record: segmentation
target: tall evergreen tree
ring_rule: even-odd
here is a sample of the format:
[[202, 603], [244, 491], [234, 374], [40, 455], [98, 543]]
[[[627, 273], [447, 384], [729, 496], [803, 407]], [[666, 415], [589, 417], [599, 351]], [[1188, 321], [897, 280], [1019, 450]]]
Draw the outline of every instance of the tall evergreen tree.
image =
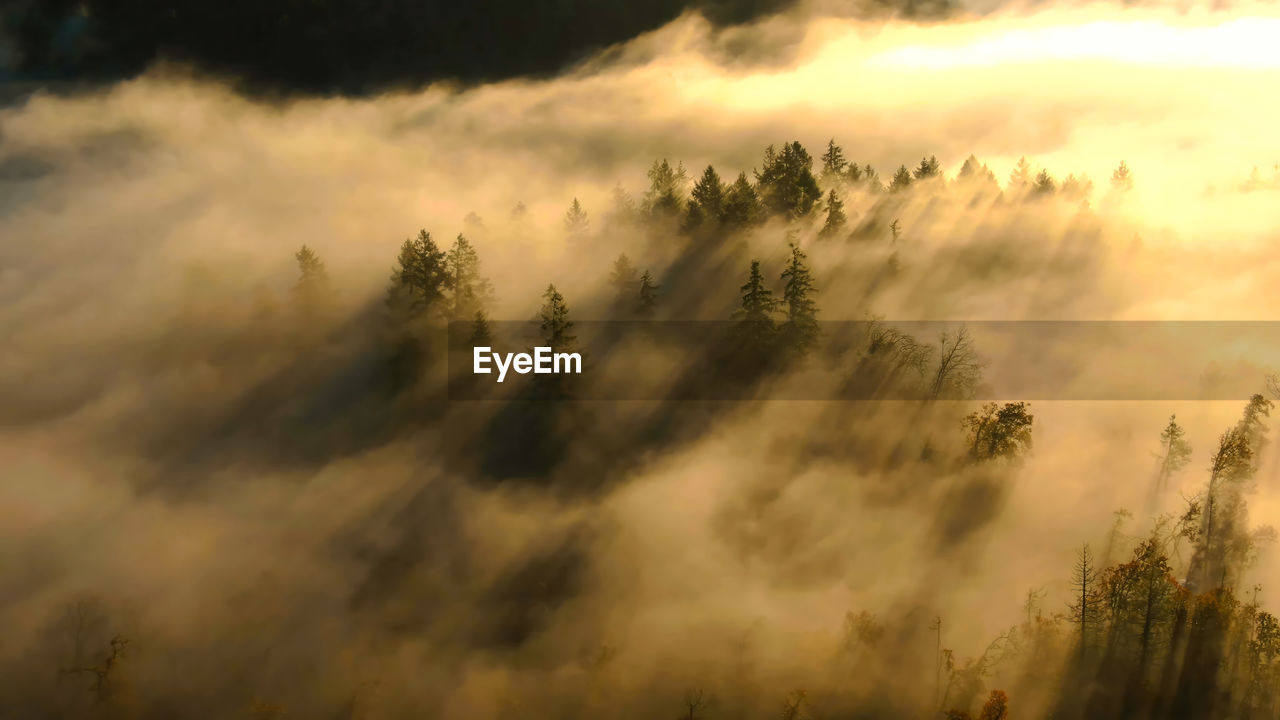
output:
[[554, 284], [550, 284], [543, 295], [545, 301], [538, 314], [542, 336], [543, 345], [551, 348], [556, 352], [567, 352], [572, 350], [576, 337], [573, 333], [574, 325], [569, 319], [568, 308], [563, 296], [556, 288]]
[[843, 179], [850, 164], [845, 157], [842, 148], [834, 143], [834, 137], [828, 143], [827, 149], [821, 157], [822, 163], [822, 170], [821, 177], [823, 182], [829, 184]]
[[742, 351], [749, 353], [751, 361], [763, 359], [764, 355], [772, 346], [776, 330], [774, 315], [778, 306], [778, 301], [766, 284], [758, 260], [752, 260], [747, 283], [740, 287], [741, 304], [734, 314], [738, 321], [736, 328]]
[[564, 217], [564, 225], [566, 233], [571, 239], [579, 239], [587, 234], [589, 227], [589, 223], [588, 216], [577, 197], [574, 197], [571, 204]]
[[784, 144], [781, 152], [776, 152], [772, 146], [767, 148], [762, 168], [756, 175], [762, 202], [769, 212], [792, 218], [807, 214], [822, 195], [812, 171], [812, 158], [798, 141]]
[[1008, 188], [1009, 191], [1019, 194], [1025, 193], [1030, 187], [1033, 180], [1032, 168], [1030, 163], [1024, 155], [1019, 160], [1012, 171], [1009, 179]]
[[812, 296], [816, 292], [811, 273], [805, 262], [806, 256], [797, 244], [792, 242], [790, 260], [780, 276], [784, 282], [783, 300], [786, 306], [787, 318], [782, 328], [782, 333], [787, 346], [801, 353], [805, 353], [816, 343], [819, 333], [819, 329], [816, 318], [817, 306]]
[[305, 314], [309, 314], [319, 311], [328, 300], [329, 288], [329, 279], [324, 263], [313, 250], [304, 244], [295, 254], [299, 272], [298, 279], [293, 289], [295, 298]]
[[637, 280], [637, 270], [627, 255], [623, 253], [615, 260], [609, 281], [610, 286], [615, 289], [615, 302], [620, 304], [631, 299], [635, 293]]
[[1133, 188], [1133, 178], [1130, 170], [1125, 162], [1121, 161], [1111, 176], [1111, 185], [1114, 190], [1121, 192], [1127, 192]]
[[393, 310], [414, 317], [430, 313], [442, 315], [446, 314], [444, 303], [446, 293], [452, 285], [445, 252], [439, 249], [428, 232], [422, 229], [416, 237], [406, 240], [401, 247], [391, 279], [387, 300]]
[[910, 172], [904, 165], [900, 165], [893, 177], [889, 186], [889, 191], [895, 193], [905, 191], [911, 186], [913, 178]]
[[476, 310], [471, 326], [471, 333], [469, 339], [470, 347], [488, 347], [492, 345], [492, 335], [490, 325], [487, 316], [483, 310]]
[[1033, 184], [1032, 191], [1034, 194], [1042, 196], [1051, 195], [1055, 193], [1057, 188], [1055, 181], [1046, 169], [1042, 169], [1036, 176]]
[[758, 225], [763, 219], [764, 209], [755, 189], [748, 180], [744, 171], [729, 188], [725, 195], [723, 221], [727, 229], [733, 230]]
[[445, 256], [450, 278], [450, 285], [452, 292], [452, 318], [459, 319], [469, 317], [486, 306], [491, 299], [492, 293], [492, 286], [489, 280], [480, 274], [480, 259], [474, 247], [463, 235], [459, 233], [454, 245]]
[[1176, 421], [1176, 415], [1171, 415], [1168, 423], [1161, 434], [1161, 451], [1157, 476], [1157, 491], [1163, 490], [1172, 476], [1185, 467], [1188, 463], [1192, 452], [1192, 448], [1185, 438], [1185, 431]]
[[649, 270], [645, 270], [640, 278], [635, 311], [637, 316], [644, 319], [650, 319], [654, 314], [656, 306], [658, 286], [654, 282], [652, 275]]
[[647, 174], [650, 180], [650, 187], [644, 197], [644, 209], [652, 217], [675, 217], [681, 212], [684, 202], [684, 190], [687, 180], [687, 175], [682, 163], [673, 168], [665, 158], [655, 162]]
[[843, 203], [839, 198], [836, 192], [834, 188], [828, 192], [826, 203], [826, 219], [824, 225], [819, 234], [823, 238], [835, 237], [842, 231], [847, 223], [847, 218], [843, 210]]
[[913, 176], [915, 180], [923, 180], [940, 176], [941, 172], [940, 164], [936, 156], [931, 156], [927, 158], [922, 158], [921, 162], [913, 172]]
[[612, 207], [606, 221], [609, 225], [625, 227], [634, 224], [638, 217], [638, 210], [635, 202], [631, 195], [618, 183], [612, 190]]
[[708, 165], [701, 177], [695, 185], [692, 191], [685, 222], [685, 229], [691, 232], [700, 228], [712, 229], [719, 225], [725, 213], [725, 203], [726, 187], [712, 165]]

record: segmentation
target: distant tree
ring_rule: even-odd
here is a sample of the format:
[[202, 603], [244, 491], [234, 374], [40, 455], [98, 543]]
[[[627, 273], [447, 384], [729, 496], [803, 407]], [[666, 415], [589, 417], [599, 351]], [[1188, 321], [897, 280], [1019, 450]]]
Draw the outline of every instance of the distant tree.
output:
[[737, 229], [757, 225], [763, 220], [764, 208], [755, 189], [748, 180], [745, 173], [740, 173], [737, 179], [729, 188], [725, 195], [723, 214], [723, 220], [726, 227], [730, 229]]
[[492, 286], [489, 280], [480, 274], [480, 258], [471, 243], [460, 233], [453, 246], [446, 255], [446, 263], [450, 279], [449, 283], [452, 293], [452, 318], [459, 319], [469, 317], [486, 306], [492, 298]]
[[1064, 197], [1075, 200], [1084, 200], [1088, 198], [1092, 192], [1093, 188], [1093, 184], [1085, 175], [1077, 176], [1073, 174], [1068, 174], [1064, 179], [1061, 186], [1060, 191]]
[[579, 239], [587, 234], [589, 227], [588, 215], [582, 206], [579, 200], [575, 197], [565, 215], [563, 223], [565, 228], [566, 234], [572, 239]]
[[[844, 178], [850, 165], [844, 155], [842, 148], [834, 143], [834, 137], [829, 142], [826, 150], [821, 157], [822, 165], [821, 180], [828, 185]], [[852, 168], [857, 169], [856, 165]]]
[[821, 195], [816, 179], [812, 174], [812, 158], [798, 141], [783, 144], [782, 152], [775, 152], [773, 146], [767, 147], [762, 168], [757, 174], [760, 197], [767, 210], [772, 213], [792, 218], [807, 214]]
[[900, 165], [898, 169], [895, 173], [888, 188], [891, 193], [901, 192], [909, 188], [912, 182], [912, 176], [909, 170], [904, 165]]
[[543, 295], [545, 302], [539, 312], [538, 317], [540, 324], [543, 345], [551, 348], [556, 352], [567, 352], [572, 350], [576, 337], [572, 334], [574, 326], [569, 319], [567, 305], [563, 296], [556, 288], [554, 284], [550, 284]]
[[636, 315], [647, 320], [653, 316], [656, 304], [658, 286], [654, 283], [653, 278], [649, 270], [645, 270], [640, 278], [637, 296]]
[[685, 229], [690, 232], [702, 228], [714, 228], [719, 225], [725, 214], [725, 198], [727, 189], [713, 166], [709, 164], [692, 190], [685, 221]]
[[1103, 616], [1103, 603], [1099, 583], [1100, 573], [1088, 544], [1084, 543], [1078, 553], [1071, 580], [1072, 600], [1068, 607], [1071, 621], [1079, 627], [1079, 656], [1082, 663], [1086, 657], [1090, 642], [1097, 633]]
[[849, 162], [842, 179], [847, 182], [855, 185], [863, 181], [865, 175], [864, 168], [856, 163]]
[[621, 303], [631, 299], [636, 291], [637, 271], [627, 255], [623, 253], [615, 260], [609, 283], [615, 290], [616, 302]]
[[644, 197], [644, 210], [652, 217], [674, 217], [680, 213], [684, 204], [684, 191], [687, 181], [687, 175], [682, 163], [673, 168], [665, 158], [655, 162], [647, 174], [650, 180], [650, 187]]
[[941, 174], [941, 166], [936, 156], [930, 156], [927, 158], [922, 158], [921, 162], [912, 173], [915, 180], [923, 180], [940, 176]]
[[985, 164], [981, 164], [977, 158], [971, 154], [963, 163], [957, 175], [957, 179], [966, 182], [978, 182], [996, 184], [996, 179], [994, 174]]
[[1121, 161], [1111, 176], [1111, 185], [1114, 190], [1121, 192], [1129, 192], [1133, 187], [1133, 178], [1130, 170], [1125, 162]]
[[1176, 421], [1176, 415], [1171, 415], [1167, 424], [1161, 434], [1161, 452], [1159, 456], [1159, 467], [1157, 475], [1157, 491], [1163, 490], [1167, 485], [1169, 479], [1188, 464], [1192, 451], [1190, 444], [1185, 439], [1185, 431]]
[[310, 314], [316, 312], [327, 302], [329, 293], [329, 278], [324, 264], [313, 250], [304, 244], [295, 254], [299, 272], [299, 277], [293, 289], [296, 300], [305, 313]]
[[527, 217], [528, 211], [526, 204], [522, 201], [518, 201], [509, 213], [509, 216], [512, 221], [520, 221]]
[[678, 720], [698, 720], [704, 717], [707, 709], [708, 704], [703, 690], [699, 688], [686, 693], [683, 704], [683, 708]]
[[820, 237], [828, 238], [836, 236], [843, 230], [847, 223], [847, 218], [843, 210], [843, 203], [838, 196], [835, 189], [831, 189], [828, 193], [825, 207], [826, 213], [826, 219], [823, 227], [819, 233]]
[[1033, 193], [1040, 195], [1051, 195], [1055, 193], [1057, 188], [1055, 181], [1046, 169], [1042, 169], [1036, 176], [1032, 188]]
[[612, 208], [606, 220], [607, 223], [613, 226], [628, 226], [634, 224], [638, 218], [638, 210], [635, 202], [631, 195], [618, 183], [612, 190]]
[[1022, 156], [1012, 171], [1009, 179], [1008, 188], [1011, 192], [1019, 193], [1020, 194], [1026, 192], [1031, 186], [1033, 179], [1032, 169], [1031, 165], [1025, 156]]
[[1242, 418], [1239, 422], [1238, 427], [1249, 443], [1250, 449], [1255, 460], [1259, 458], [1267, 443], [1267, 429], [1264, 419], [1269, 417], [1270, 412], [1274, 406], [1273, 402], [1261, 394], [1253, 394], [1246, 406]]
[[406, 240], [401, 247], [391, 279], [387, 300], [389, 307], [409, 317], [415, 317], [430, 313], [445, 314], [444, 301], [451, 284], [451, 280], [446, 255], [435, 243], [425, 228], [414, 238]]
[[987, 403], [982, 409], [967, 416], [962, 422], [968, 431], [969, 453], [972, 460], [980, 462], [998, 459], [1015, 459], [1032, 448], [1032, 438], [1033, 416], [1027, 412], [1029, 405], [1023, 401], [999, 406], [995, 403]]
[[781, 276], [785, 284], [783, 294], [787, 318], [781, 329], [783, 338], [788, 347], [802, 354], [806, 353], [816, 343], [819, 333], [816, 317], [818, 310], [812, 296], [816, 291], [809, 268], [805, 262], [806, 256], [796, 243], [791, 243], [790, 259]]
[[492, 335], [490, 325], [487, 316], [483, 310], [476, 310], [471, 327], [471, 334], [469, 338], [469, 344], [473, 347], [489, 347], [492, 343]]
[[895, 246], [901, 235], [901, 228], [899, 219], [895, 218], [890, 224], [889, 228], [891, 232], [891, 241]]

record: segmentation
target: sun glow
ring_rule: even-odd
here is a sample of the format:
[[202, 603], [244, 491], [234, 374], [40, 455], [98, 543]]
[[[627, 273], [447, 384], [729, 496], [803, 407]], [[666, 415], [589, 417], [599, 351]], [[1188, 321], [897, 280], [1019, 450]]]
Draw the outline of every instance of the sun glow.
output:
[[868, 65], [874, 67], [944, 69], [1049, 61], [1097, 60], [1166, 67], [1280, 69], [1280, 45], [1274, 41], [1280, 34], [1280, 17], [1249, 17], [1228, 21], [1217, 25], [1195, 27], [1171, 25], [1161, 21], [1103, 21], [1078, 25], [1014, 29], [997, 32], [956, 44], [912, 45], [886, 51], [868, 59]]

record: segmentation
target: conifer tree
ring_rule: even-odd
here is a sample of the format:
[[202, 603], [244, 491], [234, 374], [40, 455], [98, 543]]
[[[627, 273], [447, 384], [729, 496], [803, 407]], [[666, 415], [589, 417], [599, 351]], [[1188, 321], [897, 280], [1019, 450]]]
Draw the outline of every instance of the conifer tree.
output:
[[1113, 172], [1111, 179], [1111, 185], [1113, 189], [1119, 192], [1129, 192], [1133, 187], [1133, 178], [1130, 170], [1125, 162], [1121, 161], [1117, 168]]
[[487, 316], [483, 310], [477, 310], [472, 321], [469, 342], [472, 347], [489, 347], [492, 343], [492, 336], [489, 322]]
[[1054, 194], [1057, 188], [1054, 180], [1046, 169], [1042, 169], [1036, 176], [1034, 182], [1032, 190], [1034, 194], [1043, 196]]
[[416, 237], [406, 240], [402, 245], [392, 276], [387, 298], [388, 306], [413, 318], [428, 313], [445, 314], [444, 301], [446, 292], [450, 289], [451, 281], [445, 254], [435, 243], [428, 232], [422, 229]]
[[786, 306], [787, 318], [782, 329], [784, 339], [789, 347], [802, 354], [807, 352], [817, 341], [819, 330], [816, 318], [817, 308], [812, 296], [816, 291], [810, 271], [805, 262], [806, 256], [796, 243], [792, 243], [790, 259], [781, 276], [784, 283], [783, 300]]
[[463, 319], [484, 308], [492, 297], [492, 285], [488, 279], [480, 275], [480, 262], [478, 254], [472, 245], [463, 235], [459, 233], [454, 245], [445, 256], [450, 279], [449, 283], [452, 290], [452, 318]]
[[1027, 159], [1024, 155], [1019, 160], [1015, 167], [1011, 173], [1008, 185], [1008, 189], [1012, 192], [1022, 194], [1030, 187], [1033, 179], [1032, 172], [1032, 167]]
[[1190, 444], [1185, 439], [1185, 431], [1176, 421], [1176, 415], [1171, 415], [1168, 423], [1160, 435], [1162, 452], [1159, 456], [1159, 468], [1157, 476], [1157, 491], [1163, 490], [1167, 485], [1169, 479], [1188, 464], [1192, 451]]
[[979, 182], [985, 184], [996, 185], [996, 178], [993, 172], [989, 169], [987, 165], [981, 163], [972, 153], [963, 163], [957, 175], [957, 180], [971, 183], [975, 183]]
[[829, 140], [827, 149], [821, 157], [823, 163], [821, 177], [823, 182], [829, 184], [844, 178], [849, 165], [840, 146], [835, 144], [834, 138]]
[[744, 171], [729, 188], [725, 195], [723, 222], [727, 229], [734, 230], [759, 224], [763, 219], [764, 209], [755, 189], [748, 180]]
[[843, 203], [839, 198], [836, 192], [833, 188], [828, 193], [826, 204], [826, 219], [824, 225], [819, 234], [822, 238], [829, 238], [838, 235], [843, 229], [848, 221], [843, 209]]
[[588, 216], [578, 199], [574, 197], [570, 207], [565, 215], [564, 222], [565, 231], [568, 236], [573, 239], [578, 239], [585, 236], [589, 228], [589, 223]]
[[1065, 197], [1075, 200], [1086, 200], [1092, 192], [1093, 184], [1086, 176], [1082, 175], [1078, 176], [1073, 174], [1068, 174], [1064, 179], [1060, 188], [1060, 193]]
[[563, 296], [552, 283], [543, 294], [545, 301], [538, 315], [542, 337], [543, 345], [551, 348], [555, 352], [567, 352], [572, 350], [576, 337], [573, 333], [573, 324], [569, 319], [567, 305]]
[[607, 223], [614, 226], [628, 226], [635, 223], [638, 217], [638, 211], [634, 199], [619, 183], [612, 189], [612, 208], [607, 218]]
[[293, 290], [296, 299], [304, 313], [313, 313], [319, 310], [326, 301], [329, 290], [329, 280], [324, 263], [313, 250], [304, 244], [295, 255], [298, 266], [299, 276]]
[[640, 278], [635, 312], [638, 317], [648, 319], [653, 316], [656, 304], [658, 287], [655, 283], [649, 270], [645, 270]]
[[684, 204], [684, 189], [688, 178], [682, 162], [675, 168], [671, 167], [666, 158], [655, 162], [647, 174], [650, 180], [650, 187], [644, 196], [644, 209], [652, 218], [673, 217], [679, 214]]
[[701, 228], [713, 228], [719, 225], [725, 213], [725, 201], [726, 187], [712, 165], [708, 165], [701, 177], [692, 190], [685, 222], [685, 230], [692, 231]]
[[812, 171], [812, 159], [800, 143], [795, 141], [784, 144], [781, 152], [776, 152], [772, 146], [767, 148], [762, 169], [756, 174], [762, 203], [769, 212], [791, 218], [807, 214], [822, 195]]
[[893, 177], [889, 186], [889, 191], [895, 193], [904, 191], [908, 189], [912, 182], [912, 175], [904, 165], [900, 165]]
[[941, 172], [940, 164], [936, 156], [931, 156], [927, 158], [922, 158], [920, 165], [913, 171], [913, 176], [915, 180], [923, 180], [940, 176]]
[[616, 302], [621, 303], [631, 298], [635, 292], [637, 277], [637, 270], [627, 255], [623, 252], [615, 261], [609, 282], [615, 291]]
[[744, 350], [752, 355], [751, 360], [759, 360], [771, 348], [776, 329], [773, 316], [778, 306], [778, 301], [765, 283], [758, 260], [752, 260], [747, 283], [740, 287], [741, 303], [734, 316], [739, 320], [736, 330]]

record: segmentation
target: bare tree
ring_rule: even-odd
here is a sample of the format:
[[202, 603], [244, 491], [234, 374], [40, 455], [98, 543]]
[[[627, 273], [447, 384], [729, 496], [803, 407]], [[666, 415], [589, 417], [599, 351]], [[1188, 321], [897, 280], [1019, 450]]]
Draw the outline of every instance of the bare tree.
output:
[[702, 717], [707, 708], [707, 702], [704, 691], [700, 688], [696, 688], [686, 693], [683, 703], [684, 708], [678, 720], [696, 720]]
[[942, 332], [939, 345], [939, 361], [930, 386], [929, 397], [933, 399], [940, 398], [945, 392], [948, 396], [962, 398], [968, 396], [981, 378], [981, 363], [977, 355], [967, 328], [962, 327], [954, 333]]
[[1069, 606], [1072, 621], [1080, 626], [1080, 661], [1084, 661], [1086, 657], [1090, 630], [1100, 618], [1101, 606], [1101, 598], [1097, 586], [1099, 574], [1089, 546], [1086, 542], [1079, 551], [1073, 572], [1072, 581], [1074, 600]]

